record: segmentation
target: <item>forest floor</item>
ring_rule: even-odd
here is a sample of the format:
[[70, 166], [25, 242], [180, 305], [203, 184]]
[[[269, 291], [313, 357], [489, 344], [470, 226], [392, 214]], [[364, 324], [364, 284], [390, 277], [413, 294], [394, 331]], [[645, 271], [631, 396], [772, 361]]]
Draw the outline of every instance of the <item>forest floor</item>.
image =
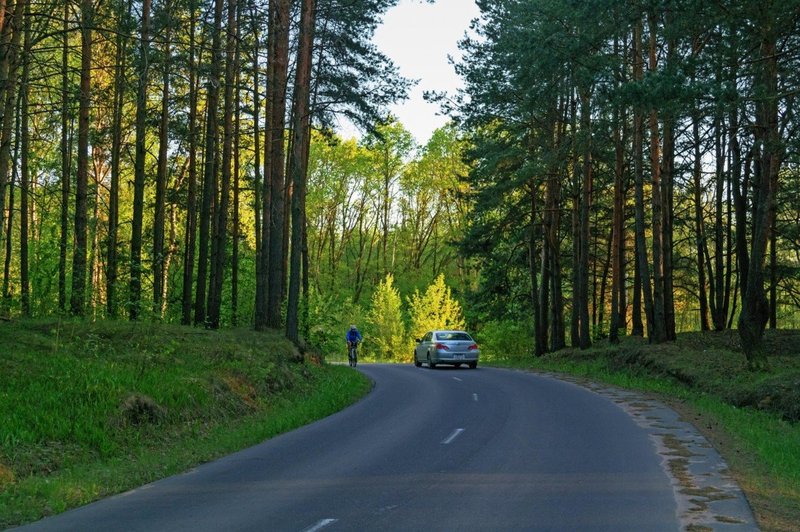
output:
[[345, 367], [322, 364], [308, 353], [304, 357], [278, 332], [257, 333], [248, 329], [212, 331], [173, 325], [106, 321], [93, 323], [52, 319], [0, 322], [0, 477], [0, 529], [33, 521], [188, 469], [336, 412], [364, 395], [372, 387], [366, 377]]
[[625, 338], [616, 346], [602, 340], [589, 350], [566, 349], [535, 359], [528, 357], [493, 361], [494, 364], [567, 374], [652, 394], [671, 406], [701, 431], [726, 460], [733, 476], [745, 492], [763, 531], [795, 531], [800, 521], [800, 330], [767, 331], [765, 341], [768, 363], [764, 370], [752, 371], [741, 349], [737, 331], [682, 333], [676, 341], [660, 345], [651, 345], [639, 338]]

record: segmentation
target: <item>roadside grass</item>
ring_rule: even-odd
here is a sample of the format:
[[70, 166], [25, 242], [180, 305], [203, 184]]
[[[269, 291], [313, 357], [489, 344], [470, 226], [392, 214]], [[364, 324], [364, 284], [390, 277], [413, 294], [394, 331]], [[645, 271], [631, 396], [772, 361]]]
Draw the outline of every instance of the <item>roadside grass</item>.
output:
[[800, 423], [798, 419], [800, 404], [800, 335], [797, 331], [769, 331], [767, 342], [770, 353], [768, 371], [751, 372], [738, 345], [735, 330], [718, 333], [690, 333], [680, 335], [676, 342], [653, 347], [636, 338], [625, 338], [617, 347], [602, 341], [587, 351], [567, 349], [540, 357], [512, 357], [486, 361], [493, 365], [564, 374], [652, 394], [669, 404], [697, 427], [724, 457], [733, 476], [745, 492], [763, 531], [795, 531], [800, 523]]
[[364, 395], [371, 385], [364, 376], [345, 367], [323, 364], [311, 356], [304, 357], [278, 332], [257, 333], [246, 329], [214, 331], [151, 323], [62, 321], [53, 319], [0, 322], [0, 344], [6, 347], [0, 355], [0, 529], [28, 522], [174, 474], [334, 413]]

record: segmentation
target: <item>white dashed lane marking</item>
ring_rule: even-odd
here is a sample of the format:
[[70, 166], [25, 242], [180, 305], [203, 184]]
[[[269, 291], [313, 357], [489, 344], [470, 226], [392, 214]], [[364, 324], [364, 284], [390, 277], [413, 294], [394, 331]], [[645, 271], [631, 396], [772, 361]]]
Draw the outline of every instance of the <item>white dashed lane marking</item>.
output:
[[444, 440], [440, 444], [447, 445], [453, 442], [465, 429], [461, 428], [457, 428]]

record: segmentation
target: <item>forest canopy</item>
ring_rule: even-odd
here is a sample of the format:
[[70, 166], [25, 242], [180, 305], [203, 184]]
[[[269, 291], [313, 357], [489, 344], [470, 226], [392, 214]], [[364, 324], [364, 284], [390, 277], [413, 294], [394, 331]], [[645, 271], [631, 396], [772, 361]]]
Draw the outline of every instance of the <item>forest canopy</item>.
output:
[[[797, 327], [800, 298], [800, 193], [797, 100], [800, 66], [800, 1], [738, 1], [478, 0], [481, 13], [455, 67], [465, 84], [461, 92], [437, 97], [452, 121], [420, 145], [385, 109], [406, 97], [411, 84], [371, 40], [392, 0], [0, 0], [0, 256], [3, 260], [2, 313], [5, 317], [63, 314], [89, 319], [156, 320], [213, 328], [232, 326], [284, 329], [288, 337], [328, 351], [338, 349], [345, 326], [357, 321], [376, 335], [371, 354], [380, 359], [406, 359], [427, 297], [457, 311], [443, 322], [469, 327], [501, 351], [503, 343], [535, 354], [627, 335], [646, 336], [652, 343], [672, 340], [679, 331], [738, 328], [744, 349], [754, 364], [763, 356], [760, 340], [766, 327]], [[342, 116], [364, 129], [361, 139], [342, 139], [332, 128]]]

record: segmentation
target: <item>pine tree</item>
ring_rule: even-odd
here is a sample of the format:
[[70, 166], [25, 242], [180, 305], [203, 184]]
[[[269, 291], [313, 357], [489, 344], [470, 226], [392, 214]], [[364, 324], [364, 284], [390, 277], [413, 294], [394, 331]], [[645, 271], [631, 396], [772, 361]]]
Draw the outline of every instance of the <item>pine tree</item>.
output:
[[452, 297], [451, 290], [445, 283], [444, 274], [440, 274], [428, 287], [423, 295], [417, 289], [408, 301], [411, 318], [411, 327], [410, 331], [413, 338], [420, 338], [428, 331], [440, 329], [464, 329], [465, 325], [462, 309], [460, 303]]
[[394, 278], [392, 274], [387, 274], [384, 280], [380, 282], [372, 297], [371, 306], [367, 318], [368, 327], [365, 332], [369, 340], [368, 349], [379, 360], [410, 361], [411, 350], [405, 335], [405, 327], [402, 316], [402, 302], [399, 292], [394, 285]]

